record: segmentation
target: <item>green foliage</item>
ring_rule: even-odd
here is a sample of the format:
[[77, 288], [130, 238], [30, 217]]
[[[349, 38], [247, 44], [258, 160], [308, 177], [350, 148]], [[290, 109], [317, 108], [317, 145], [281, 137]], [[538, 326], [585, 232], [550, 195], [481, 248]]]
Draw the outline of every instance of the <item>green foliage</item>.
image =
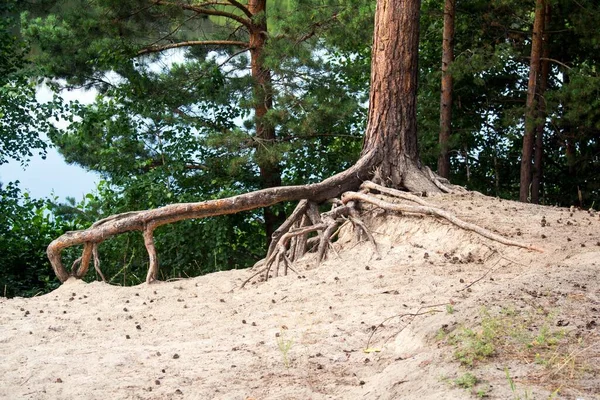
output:
[[555, 128], [549, 136], [550, 145], [547, 149], [548, 162], [546, 170], [546, 179], [559, 183], [548, 187], [547, 196], [551, 203], [580, 204], [579, 191], [583, 205], [588, 207], [600, 198], [600, 177], [597, 172], [600, 168], [600, 75], [597, 70], [600, 66], [591, 66], [583, 63], [579, 68], [575, 68], [563, 73], [566, 82], [559, 88], [548, 96], [548, 101], [551, 107], [557, 111], [552, 117], [551, 123]]
[[468, 366], [473, 366], [476, 361], [485, 359], [492, 356], [495, 351], [494, 341], [496, 333], [493, 326], [485, 324], [480, 331], [475, 331], [471, 329], [465, 329], [460, 335], [454, 338], [461, 344], [454, 354], [456, 359], [462, 364]]
[[[460, 4], [456, 13], [455, 59], [450, 69], [453, 76], [454, 90], [451, 148], [451, 181], [489, 195], [512, 198], [518, 193], [520, 160], [533, 18], [533, 2], [520, 2], [512, 0], [476, 1]], [[551, 2], [549, 45], [550, 69], [548, 88], [545, 94], [548, 117], [544, 136], [543, 185], [542, 202], [549, 204], [571, 205], [580, 203], [578, 196], [580, 190], [584, 207], [597, 202], [600, 195], [597, 178], [598, 158], [597, 95], [598, 48], [600, 41], [598, 30], [590, 28], [600, 23], [600, 4], [592, 1], [577, 2], [558, 0]], [[440, 85], [440, 66], [443, 18], [443, 0], [423, 1], [421, 20], [419, 114], [419, 127], [421, 154], [424, 162], [434, 167], [437, 161], [438, 148]]]
[[46, 143], [40, 139], [40, 135], [49, 129], [47, 109], [38, 105], [35, 100], [35, 83], [30, 80], [31, 73], [24, 57], [27, 51], [26, 43], [21, 40], [18, 35], [18, 30], [16, 1], [5, 1], [0, 6], [0, 164], [4, 164], [10, 159], [15, 159], [25, 164], [33, 154], [34, 150], [38, 149], [41, 155], [45, 155]]
[[[576, 349], [585, 348], [581, 338], [569, 335], [562, 329], [555, 329], [557, 317], [545, 309], [529, 309], [516, 308], [512, 305], [502, 309], [497, 313], [483, 308], [477, 325], [470, 328], [462, 327], [450, 333], [440, 330], [436, 338], [454, 347], [454, 358], [463, 365], [470, 368], [482, 363], [490, 362], [493, 357], [495, 363], [504, 363], [511, 359], [526, 360], [528, 364], [535, 363], [544, 366], [545, 370], [552, 371], [555, 386], [559, 386], [562, 379], [557, 373], [563, 369], [566, 365], [570, 365], [570, 371], [564, 374], [571, 380], [574, 374], [585, 368], [582, 364], [582, 360], [575, 360]], [[471, 380], [461, 378], [461, 384], [468, 385]], [[488, 393], [482, 385], [483, 394]]]
[[47, 292], [57, 287], [59, 283], [50, 267], [45, 253], [45, 249], [48, 243], [66, 230], [64, 222], [53, 217], [51, 211], [51, 204], [44, 200], [31, 199], [28, 194], [21, 192], [17, 183], [10, 183], [4, 186], [0, 184], [0, 252], [2, 256], [0, 260], [0, 295], [8, 297], [19, 296], [30, 296]]
[[[350, 43], [342, 32], [343, 24], [353, 19], [356, 27], [365, 22], [354, 13], [353, 5], [361, 4], [361, 15], [372, 15], [373, 7], [370, 3], [331, 1], [321, 7], [307, 1], [269, 2], [269, 36], [264, 59], [274, 78], [274, 106], [262, 120], [276, 129], [277, 140], [267, 143], [255, 137], [253, 115], [254, 102], [247, 54], [237, 54], [238, 48], [223, 46], [194, 46], [181, 50], [138, 56], [138, 50], [149, 45], [204, 39], [247, 40], [247, 32], [234, 26], [224, 17], [190, 18], [191, 14], [176, 7], [142, 7], [138, 0], [116, 1], [59, 0], [52, 3], [46, 15], [22, 14], [24, 33], [34, 44], [32, 56], [56, 90], [80, 87], [99, 90], [95, 101], [89, 105], [73, 102], [65, 105], [59, 96], [47, 107], [70, 124], [66, 128], [53, 130], [49, 136], [68, 161], [100, 173], [105, 179], [92, 199], [70, 206], [80, 209], [90, 222], [114, 213], [158, 207], [169, 203], [205, 200], [238, 194], [259, 188], [258, 163], [280, 164], [285, 184], [315, 182], [342, 170], [358, 159], [365, 118], [365, 63], [350, 75], [346, 71], [356, 68], [350, 58]], [[224, 269], [247, 267], [263, 255], [265, 238], [261, 217], [256, 211], [218, 218], [183, 222], [157, 230], [155, 239], [160, 256], [162, 278], [199, 274]], [[114, 283], [139, 283], [145, 274], [147, 259], [138, 234], [130, 234], [107, 241], [100, 246], [103, 269]], [[338, 46], [325, 48], [320, 39], [328, 35]], [[355, 34], [371, 37], [372, 28]], [[157, 41], [156, 32], [165, 32]]]
[[[345, 168], [357, 159], [364, 120], [365, 86], [358, 88], [355, 77], [345, 72], [353, 63], [348, 61], [349, 52], [339, 53], [337, 48], [350, 48], [343, 24], [353, 22], [356, 34], [371, 38], [372, 28], [361, 29], [367, 15], [372, 17], [373, 3], [362, 0], [350, 2], [330, 1], [319, 5], [307, 0], [268, 4], [270, 31], [264, 59], [274, 78], [275, 105], [263, 120], [276, 129], [277, 140], [272, 143], [260, 143], [254, 136], [252, 118], [252, 81], [248, 75], [249, 59], [245, 54], [237, 55], [235, 47], [193, 46], [179, 52], [137, 57], [137, 50], [156, 42], [154, 31], [172, 29], [159, 42], [168, 43], [202, 39], [248, 40], [244, 29], [233, 29], [226, 17], [189, 19], [190, 14], [176, 7], [140, 8], [136, 1], [116, 2], [106, 0], [95, 2], [80, 0], [75, 7], [73, 2], [56, 1], [49, 17], [23, 18], [26, 33], [36, 44], [35, 61], [44, 66], [47, 77], [66, 79], [69, 84], [98, 88], [102, 94], [92, 106], [72, 105], [66, 112], [66, 118], [75, 122], [65, 131], [55, 132], [52, 138], [67, 159], [104, 174], [108, 178], [141, 173], [158, 163], [188, 167], [192, 164], [205, 166], [214, 175], [224, 175], [250, 190], [258, 187], [256, 165], [264, 162], [281, 163], [286, 184], [320, 179]], [[330, 37], [336, 48], [324, 48], [318, 37]], [[225, 166], [212, 171], [216, 159]], [[368, 75], [362, 67], [360, 85]], [[117, 79], [108, 79], [115, 72], [119, 75]], [[174, 55], [178, 62], [168, 61]]]
[[[226, 216], [179, 222], [159, 228], [155, 233], [155, 243], [159, 253], [161, 280], [177, 277], [195, 276], [216, 271], [243, 268], [253, 264], [264, 255], [264, 236], [259, 215], [255, 211]], [[117, 213], [140, 209], [153, 208], [175, 201], [183, 202], [198, 201], [191, 194], [168, 191], [164, 185], [136, 179], [134, 183], [125, 188], [121, 188], [103, 181], [99, 184], [96, 195], [88, 195], [84, 201], [56, 211], [67, 218], [70, 210], [80, 210], [86, 227], [94, 221]], [[148, 266], [148, 258], [141, 234], [136, 232], [116, 237], [102, 243], [99, 247], [103, 273], [111, 284], [130, 285], [144, 282]], [[214, 193], [215, 198], [232, 194], [231, 193]], [[93, 274], [86, 279], [98, 279]]]

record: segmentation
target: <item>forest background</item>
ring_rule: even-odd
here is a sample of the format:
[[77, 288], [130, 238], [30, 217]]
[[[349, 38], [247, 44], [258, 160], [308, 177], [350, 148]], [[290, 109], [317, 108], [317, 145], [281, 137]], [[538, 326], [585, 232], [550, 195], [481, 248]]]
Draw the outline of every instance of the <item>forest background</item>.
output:
[[[102, 175], [96, 190], [81, 200], [33, 199], [15, 183], [3, 182], [0, 187], [0, 295], [29, 296], [50, 291], [58, 285], [44, 252], [48, 243], [66, 231], [86, 228], [94, 221], [116, 213], [159, 207], [166, 204], [221, 198], [271, 186], [316, 182], [352, 166], [360, 154], [368, 106], [370, 62], [375, 2], [366, 0], [212, 1], [112, 0], [9, 0], [0, 5], [0, 164], [14, 159], [26, 164], [32, 155], [54, 145], [67, 160]], [[423, 162], [455, 183], [491, 196], [544, 204], [598, 209], [600, 197], [600, 6], [594, 0], [481, 1], [423, 0], [421, 7], [419, 60], [418, 125], [420, 151]], [[200, 275], [219, 270], [249, 267], [264, 256], [269, 236], [295, 205], [287, 204], [274, 208], [167, 225], [154, 233], [162, 264], [160, 279]], [[140, 234], [130, 232], [100, 245], [105, 275], [111, 284], [131, 285], [143, 282], [148, 261]], [[96, 101], [88, 105], [62, 99], [67, 90], [97, 89]], [[54, 90], [53, 102], [38, 104], [34, 94], [42, 83]], [[76, 257], [75, 248], [65, 255], [73, 261]]]

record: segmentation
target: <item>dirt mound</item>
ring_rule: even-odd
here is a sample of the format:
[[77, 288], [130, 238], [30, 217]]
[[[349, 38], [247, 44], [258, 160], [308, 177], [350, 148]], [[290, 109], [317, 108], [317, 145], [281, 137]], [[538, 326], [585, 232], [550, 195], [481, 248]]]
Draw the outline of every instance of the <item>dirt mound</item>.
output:
[[539, 253], [498, 244], [431, 217], [397, 216], [366, 207], [362, 215], [376, 239], [381, 258], [374, 255], [371, 243], [357, 241], [347, 227], [327, 261], [315, 269], [309, 256], [295, 264], [300, 276], [290, 275], [238, 289], [250, 271], [227, 271], [187, 280], [126, 288], [70, 281], [48, 295], [27, 299], [0, 300], [0, 397], [10, 399], [355, 399], [462, 399], [480, 395], [495, 399], [518, 398], [548, 398], [556, 390], [559, 398], [596, 398], [600, 397], [599, 364], [600, 285], [597, 275], [600, 259], [600, 218], [586, 211], [527, 205], [472, 194], [436, 196], [428, 200], [466, 220], [546, 250]]

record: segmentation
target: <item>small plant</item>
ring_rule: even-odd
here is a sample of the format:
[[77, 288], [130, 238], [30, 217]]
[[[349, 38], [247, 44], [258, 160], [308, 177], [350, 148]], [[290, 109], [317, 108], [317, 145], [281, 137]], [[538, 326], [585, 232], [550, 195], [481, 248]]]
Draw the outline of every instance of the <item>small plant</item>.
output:
[[445, 325], [443, 326], [437, 330], [435, 337], [436, 342], [437, 341], [441, 341], [444, 340], [448, 338], [450, 332], [449, 331], [447, 325]]
[[485, 385], [485, 386], [478, 388], [477, 389], [475, 393], [477, 397], [482, 398], [489, 397], [490, 387], [489, 385]]
[[[468, 372], [453, 380], [454, 385], [467, 390], [479, 398], [483, 398], [488, 397], [490, 390], [490, 386], [487, 384], [482, 384], [480, 380], [476, 376], [469, 372]], [[448, 381], [448, 379], [445, 380]]]
[[494, 340], [497, 334], [490, 324], [486, 329], [485, 324], [484, 323], [483, 329], [476, 331], [469, 329], [465, 329], [453, 337], [457, 348], [454, 354], [456, 359], [462, 364], [466, 366], [472, 367], [477, 360], [483, 360], [492, 356], [495, 352], [495, 347]]
[[456, 311], [453, 305], [449, 304], [447, 305], [446, 306], [446, 310], [448, 314], [454, 314], [455, 310]]
[[288, 354], [293, 344], [293, 339], [285, 339], [284, 331], [282, 331], [276, 335], [277, 344], [280, 351], [282, 355], [283, 361], [286, 368], [289, 368], [290, 364]]
[[477, 377], [472, 374], [467, 372], [460, 377], [454, 380], [454, 383], [459, 387], [466, 389], [470, 389], [474, 388], [478, 381]]
[[527, 400], [532, 399], [530, 391], [526, 389], [524, 393], [524, 397], [521, 396], [518, 392], [516, 385], [514, 381], [510, 375], [508, 368], [505, 368], [506, 377], [509, 384], [515, 400]]
[[487, 310], [482, 310], [483, 316], [480, 327], [476, 329], [463, 328], [448, 336], [447, 343], [455, 347], [454, 357], [465, 366], [472, 367], [477, 360], [483, 360], [490, 357], [495, 354], [496, 348], [495, 343], [499, 335], [500, 325], [498, 318], [492, 318], [489, 314]]

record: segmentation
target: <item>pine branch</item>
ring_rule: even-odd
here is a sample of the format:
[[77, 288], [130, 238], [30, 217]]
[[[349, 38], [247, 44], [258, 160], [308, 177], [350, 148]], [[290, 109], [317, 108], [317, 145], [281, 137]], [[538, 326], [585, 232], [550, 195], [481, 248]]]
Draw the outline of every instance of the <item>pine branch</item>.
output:
[[282, 137], [277, 137], [277, 142], [288, 142], [294, 140], [309, 140], [322, 137], [336, 137], [347, 138], [355, 140], [363, 140], [362, 136], [346, 134], [322, 133], [314, 133], [316, 134], [296, 135], [289, 135]]
[[253, 18], [253, 16], [251, 12], [249, 11], [247, 7], [235, 0], [227, 0], [228, 2], [229, 3], [239, 9], [250, 18]]
[[[310, 30], [301, 36], [295, 39], [294, 42], [297, 45], [308, 40], [314, 36], [319, 32], [319, 29], [334, 21], [336, 21], [340, 13], [335, 13], [329, 17], [320, 21], [315, 22], [310, 26]], [[291, 39], [288, 34], [281, 34], [274, 37], [274, 39], [282, 39], [286, 38]]]
[[148, 47], [149, 47], [153, 46], [179, 31], [184, 24], [188, 22], [192, 19], [196, 17], [195, 16], [191, 16], [176, 26], [175, 28], [165, 35], [151, 43]]
[[338, 16], [338, 13], [334, 13], [331, 17], [324, 20], [323, 21], [319, 21], [315, 23], [311, 26], [311, 30], [296, 40], [296, 45], [297, 45], [308, 40], [317, 34], [318, 30], [324, 26], [332, 22], [333, 21], [337, 20]]
[[[240, 23], [249, 28], [252, 28], [252, 21], [230, 12], [212, 9], [205, 8], [201, 6], [194, 5], [176, 2], [167, 1], [163, 0], [153, 0], [153, 3], [157, 5], [161, 5], [178, 7], [184, 10], [187, 10], [195, 12], [199, 14], [208, 15], [220, 16], [234, 20]], [[210, 3], [205, 3], [204, 5], [210, 5]]]
[[146, 54], [160, 52], [165, 50], [178, 48], [182, 47], [201, 46], [207, 46], [211, 45], [218, 46], [234, 46], [243, 47], [247, 48], [250, 45], [246, 42], [241, 41], [221, 40], [202, 40], [200, 41], [188, 41], [157, 46], [150, 46], [140, 50], [137, 54], [138, 56]]
[[[144, 172], [148, 172], [156, 168], [161, 167], [166, 165], [164, 160], [160, 159], [161, 160], [153, 160], [149, 163], [140, 169]], [[191, 164], [187, 164], [183, 165], [183, 169], [190, 171], [197, 170], [206, 170], [210, 169], [205, 165], [203, 164], [189, 163]]]

